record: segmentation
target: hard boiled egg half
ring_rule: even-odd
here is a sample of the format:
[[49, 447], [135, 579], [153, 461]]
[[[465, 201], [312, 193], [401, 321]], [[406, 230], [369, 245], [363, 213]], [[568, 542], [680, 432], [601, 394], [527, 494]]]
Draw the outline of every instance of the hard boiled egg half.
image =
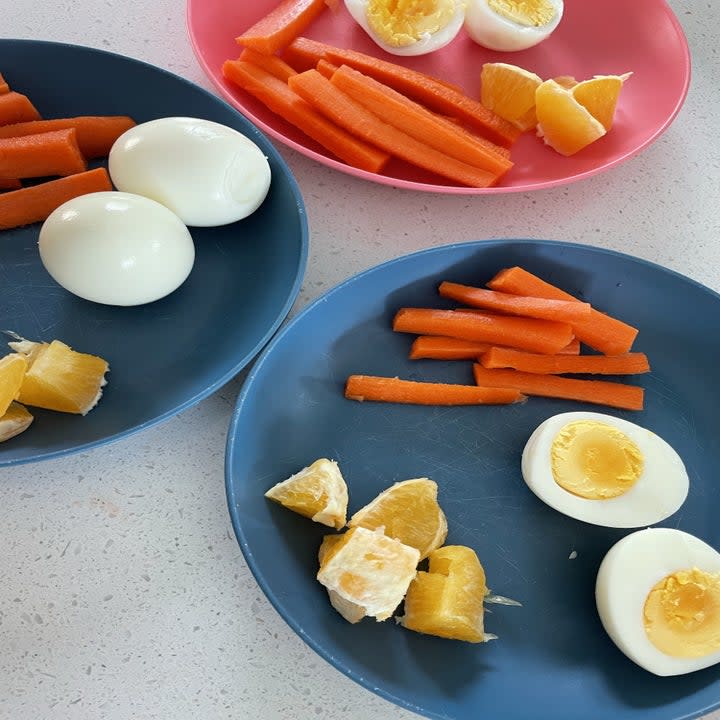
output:
[[609, 636], [626, 656], [643, 668], [659, 676], [679, 675], [699, 670], [720, 662], [720, 554], [700, 539], [680, 530], [665, 528], [651, 528], [632, 533], [619, 541], [611, 548], [601, 563], [596, 580], [596, 604], [601, 621]]
[[566, 515], [592, 524], [620, 528], [640, 527], [656, 523], [675, 513], [683, 503], [688, 493], [689, 481], [685, 466], [676, 451], [664, 440], [654, 433], [631, 422], [604, 414], [591, 412], [572, 412], [556, 415], [541, 423], [528, 440], [523, 451], [521, 467], [524, 480], [533, 493], [550, 506]]
[[345, 5], [351, 16], [365, 31], [376, 44], [388, 53], [401, 56], [413, 56], [425, 54], [438, 50], [451, 42], [462, 28], [465, 17], [465, 0], [345, 0]]

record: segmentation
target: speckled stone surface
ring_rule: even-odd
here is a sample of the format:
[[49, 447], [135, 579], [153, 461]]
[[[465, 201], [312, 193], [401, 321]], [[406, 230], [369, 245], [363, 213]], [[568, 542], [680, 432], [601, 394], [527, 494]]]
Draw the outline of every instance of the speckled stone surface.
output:
[[[239, 377], [207, 400], [158, 427], [115, 444], [61, 460], [0, 471], [0, 718], [11, 720], [237, 719], [408, 720], [415, 717], [357, 686], [313, 653], [285, 624], [264, 597], [245, 564], [234, 537], [225, 507], [223, 465], [226, 429], [241, 382]], [[720, 291], [720, 141], [720, 96], [717, 30], [720, 25], [720, 3], [673, 0], [673, 6], [688, 36], [694, 60], [692, 88], [681, 114], [667, 132], [642, 154], [612, 171], [577, 184], [530, 194], [472, 198], [415, 194], [357, 180], [318, 165], [288, 149], [280, 148], [304, 191], [312, 236], [308, 271], [295, 310], [354, 273], [401, 254], [433, 245], [489, 237], [532, 237], [562, 239], [616, 249], [660, 263]], [[194, 58], [186, 36], [184, 3], [180, 0], [78, 0], [0, 0], [0, 31], [3, 36], [65, 41], [109, 49], [159, 65], [211, 89]]]

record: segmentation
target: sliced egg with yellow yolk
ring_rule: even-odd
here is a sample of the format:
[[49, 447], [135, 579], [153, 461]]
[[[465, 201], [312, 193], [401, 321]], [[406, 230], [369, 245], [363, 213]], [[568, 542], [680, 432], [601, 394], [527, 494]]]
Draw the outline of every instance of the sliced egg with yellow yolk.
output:
[[533, 493], [551, 507], [569, 516], [592, 524], [620, 528], [642, 527], [659, 522], [676, 512], [684, 502], [689, 488], [689, 480], [684, 464], [675, 450], [664, 440], [654, 433], [631, 422], [605, 414], [589, 412], [570, 412], [554, 416], [541, 423], [528, 440], [523, 451], [521, 467], [524, 480]]
[[650, 528], [632, 533], [619, 541], [608, 551], [600, 566], [596, 581], [596, 606], [603, 626], [612, 640], [625, 655], [641, 667], [659, 676], [679, 675], [699, 670], [720, 662], [720, 553], [695, 536], [679, 530], [667, 528]]
[[465, 0], [345, 0], [345, 6], [353, 18], [379, 47], [391, 54], [402, 56], [414, 56], [433, 52], [447, 45], [456, 37], [463, 25], [465, 14]]

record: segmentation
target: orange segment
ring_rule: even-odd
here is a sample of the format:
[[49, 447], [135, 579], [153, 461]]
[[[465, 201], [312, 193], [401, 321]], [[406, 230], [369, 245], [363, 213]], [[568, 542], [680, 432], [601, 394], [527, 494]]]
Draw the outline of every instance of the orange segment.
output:
[[528, 130], [536, 125], [535, 100], [535, 93], [542, 81], [538, 75], [515, 65], [498, 62], [498, 63], [484, 63], [481, 73], [481, 101], [486, 107], [510, 122], [523, 131]]
[[5, 413], [0, 418], [0, 443], [18, 435], [27, 429], [33, 421], [33, 417], [24, 406], [16, 402], [11, 402]]
[[605, 130], [609, 131], [612, 126], [617, 102], [624, 83], [633, 73], [627, 73], [620, 76], [615, 75], [599, 76], [578, 83], [572, 87], [573, 97], [596, 119], [604, 126]]
[[446, 546], [432, 552], [429, 557], [429, 572], [420, 571], [411, 583], [405, 598], [405, 615], [399, 620], [404, 627], [414, 631], [446, 638], [474, 642], [486, 641], [484, 630], [484, 610], [483, 601], [488, 592], [484, 571], [473, 549], [463, 546]]
[[0, 358], [0, 416], [3, 416], [13, 401], [18, 397], [20, 390], [27, 368], [27, 362], [24, 356], [14, 353]]
[[339, 529], [345, 525], [348, 500], [347, 486], [336, 462], [324, 458], [320, 458], [294, 475], [270, 488], [264, 495], [269, 499], [279, 503], [283, 506], [315, 521]]
[[383, 528], [386, 535], [418, 550], [422, 559], [435, 549], [441, 546], [447, 535], [447, 520], [437, 501], [438, 484], [426, 478], [418, 478], [396, 483], [354, 514], [348, 523], [349, 527], [362, 527], [372, 530]]

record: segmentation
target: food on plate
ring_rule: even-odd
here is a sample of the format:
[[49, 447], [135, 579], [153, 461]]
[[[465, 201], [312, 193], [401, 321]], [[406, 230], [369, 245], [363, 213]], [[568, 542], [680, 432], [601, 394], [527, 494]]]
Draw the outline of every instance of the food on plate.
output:
[[245, 48], [241, 53], [238, 59], [242, 63], [254, 65], [286, 83], [288, 78], [296, 73], [296, 70], [278, 55], [269, 55], [258, 52], [249, 48]]
[[0, 415], [0, 442], [4, 442], [24, 432], [33, 423], [33, 416], [24, 406], [16, 402], [11, 402], [4, 414]]
[[574, 83], [570, 89], [575, 100], [588, 110], [603, 126], [607, 132], [611, 129], [619, 96], [625, 82], [631, 77], [632, 73], [628, 72], [622, 75], [599, 75], [587, 80]]
[[[346, 620], [350, 623], [354, 624], [362, 620], [366, 615], [364, 607], [342, 597], [334, 589], [327, 589], [328, 597], [333, 608]], [[318, 553], [318, 559], [320, 568], [332, 549], [343, 540], [344, 535], [340, 534], [326, 535], [321, 543]]]
[[484, 601], [488, 591], [484, 570], [474, 550], [466, 546], [448, 545], [432, 551], [429, 555], [428, 571], [419, 571], [411, 583], [405, 596], [404, 613], [397, 621], [404, 627], [417, 632], [446, 638], [476, 643], [485, 641], [495, 636], [487, 636], [484, 631]]
[[673, 676], [697, 671], [720, 663], [720, 554], [712, 547], [694, 535], [672, 528], [651, 528], [637, 531], [621, 539], [607, 553], [601, 564], [597, 575], [595, 595], [598, 614], [607, 633], [620, 650], [637, 665], [658, 676]]
[[109, 363], [101, 357], [75, 351], [61, 341], [55, 340], [49, 343], [40, 343], [22, 339], [8, 344], [16, 353], [25, 358], [28, 364], [17, 399], [20, 403], [36, 407], [62, 412], [85, 415], [96, 406], [100, 399], [106, 382], [105, 375], [109, 369]]
[[389, 53], [401, 56], [415, 56], [431, 53], [448, 45], [457, 35], [462, 28], [465, 18], [465, 0], [373, 0], [345, 0], [345, 6], [353, 18], [374, 42], [383, 50]]
[[3, 416], [13, 401], [18, 398], [27, 367], [27, 359], [21, 355], [12, 354], [0, 358], [0, 416]]
[[537, 121], [535, 106], [535, 100], [536, 90], [543, 81], [537, 74], [517, 66], [500, 62], [484, 63], [481, 73], [481, 103], [486, 107], [510, 122], [523, 132], [535, 128]]
[[15, 179], [0, 179], [0, 192], [8, 190], [15, 190], [21, 188], [22, 184], [19, 179], [13, 178]]
[[8, 229], [43, 221], [60, 205], [79, 196], [96, 192], [111, 191], [113, 187], [105, 167], [101, 167], [54, 180], [49, 180], [1, 194], [0, 195], [0, 230]]
[[[413, 341], [408, 355], [409, 359], [468, 360], [476, 360], [492, 349], [497, 347], [490, 343], [465, 340], [446, 336], [420, 335]], [[577, 355], [580, 351], [580, 342], [575, 338], [565, 347], [558, 351], [558, 355]]]
[[660, 522], [676, 512], [685, 501], [689, 488], [688, 474], [679, 455], [666, 441], [651, 431], [625, 420], [600, 413], [574, 412], [556, 415], [542, 422], [529, 438], [523, 451], [521, 467], [524, 480], [533, 493], [551, 507], [569, 516], [592, 524], [618, 528], [640, 527]]
[[347, 487], [337, 462], [324, 458], [320, 458], [285, 480], [276, 484], [265, 493], [265, 497], [280, 504], [293, 511], [320, 523], [339, 529], [345, 526], [348, 501]]
[[52, 212], [42, 225], [39, 236], [40, 257], [49, 274], [68, 291], [85, 299], [104, 304], [127, 306], [153, 302], [173, 292], [187, 279], [194, 262], [195, 252], [192, 238], [185, 224], [168, 208], [149, 198], [123, 192], [89, 193], [68, 201]]
[[1, 72], [0, 74], [0, 95], [8, 93], [10, 90], [8, 83], [5, 80]]
[[21, 122], [31, 121], [40, 119], [40, 114], [31, 101], [27, 96], [21, 93], [13, 91], [0, 94], [0, 126]]
[[0, 138], [0, 178], [8, 179], [19, 178], [30, 178], [50, 176], [66, 176], [87, 170], [87, 163], [78, 146], [74, 127], [34, 135]]
[[219, 123], [191, 117], [165, 117], [136, 125], [118, 138], [109, 153], [109, 173], [117, 190], [144, 196], [164, 205], [175, 213], [186, 225], [207, 227], [228, 224], [247, 217], [260, 207], [268, 192], [271, 180], [271, 170], [266, 157], [255, 143], [240, 132]]
[[477, 43], [488, 49], [498, 51], [518, 51], [533, 47], [549, 37], [558, 26], [563, 16], [564, 4], [562, 0], [468, 0], [464, 26], [469, 36]]

